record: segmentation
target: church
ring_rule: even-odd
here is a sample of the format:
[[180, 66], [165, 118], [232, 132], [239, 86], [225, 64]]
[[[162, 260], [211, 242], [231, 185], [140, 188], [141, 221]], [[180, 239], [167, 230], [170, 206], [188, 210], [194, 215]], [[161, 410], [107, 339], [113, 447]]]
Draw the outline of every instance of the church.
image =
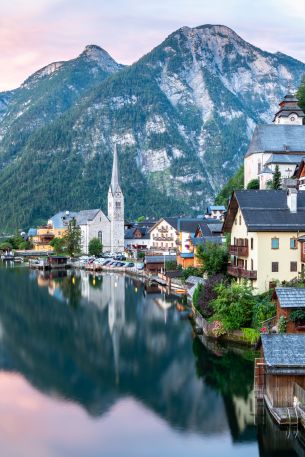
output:
[[[64, 211], [58, 213], [48, 220], [47, 228], [51, 230], [48, 235], [54, 237], [62, 237], [70, 221], [75, 218], [81, 230], [82, 252], [87, 254], [89, 249], [89, 243], [91, 239], [98, 238], [103, 245], [103, 252], [109, 251], [113, 253], [124, 252], [124, 198], [120, 183], [119, 167], [117, 149], [114, 148], [112, 176], [108, 194], [108, 213], [107, 217], [101, 209], [84, 210], [77, 212]], [[37, 235], [33, 240], [35, 245], [35, 238], [41, 238], [42, 234], [39, 236], [39, 228]]]
[[260, 189], [266, 189], [268, 182], [272, 180], [276, 165], [278, 166], [283, 182], [293, 176], [297, 167], [305, 156], [305, 125], [303, 125], [305, 114], [299, 106], [297, 98], [289, 92], [279, 104], [280, 108], [274, 117], [272, 124], [256, 126], [254, 133], [244, 160], [244, 188], [254, 179], [258, 179]]

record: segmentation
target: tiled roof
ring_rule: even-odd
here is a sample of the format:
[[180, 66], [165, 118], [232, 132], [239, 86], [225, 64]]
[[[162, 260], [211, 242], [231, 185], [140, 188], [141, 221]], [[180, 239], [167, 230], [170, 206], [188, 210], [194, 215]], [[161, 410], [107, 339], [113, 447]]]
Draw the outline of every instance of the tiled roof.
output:
[[222, 228], [223, 224], [222, 222], [220, 223], [212, 223], [214, 224], [208, 223], [207, 225], [209, 229], [211, 232], [212, 233], [220, 233], [222, 232]]
[[73, 218], [76, 218], [78, 213], [76, 212], [62, 211], [60, 212], [59, 212], [52, 217], [50, 218], [54, 229], [59, 229], [64, 228], [68, 225], [69, 221]]
[[305, 288], [282, 287], [276, 287], [276, 294], [281, 308], [301, 308], [305, 307]]
[[[203, 220], [199, 219], [190, 218], [186, 219], [187, 218], [182, 218], [178, 220], [178, 223], [177, 227], [178, 231], [189, 233], [195, 233], [195, 232], [197, 228], [200, 224], [204, 223]], [[206, 227], [206, 222], [205, 225]]]
[[292, 231], [305, 231], [305, 192], [299, 191], [297, 197], [297, 213], [290, 212], [287, 203], [287, 192], [284, 190], [239, 190], [235, 192], [236, 198], [247, 226], [248, 231]]
[[270, 373], [287, 374], [287, 375], [295, 373], [298, 374], [305, 374], [305, 334], [263, 334], [261, 337], [263, 350], [267, 371]]
[[204, 279], [201, 277], [194, 276], [190, 276], [186, 279], [186, 283], [188, 284], [192, 284], [196, 285], [198, 284], [202, 284], [204, 283]]
[[207, 214], [209, 214], [213, 211], [224, 211], [226, 210], [225, 206], [223, 206], [211, 205], [207, 207]]
[[170, 225], [174, 228], [177, 229], [178, 219], [177, 217], [165, 217], [164, 220]]
[[246, 157], [252, 154], [262, 152], [285, 152], [283, 153], [292, 152], [305, 152], [305, 126], [299, 125], [276, 125], [272, 124], [270, 125], [259, 125], [255, 128], [252, 139], [247, 152]]
[[160, 263], [169, 261], [176, 261], [176, 255], [164, 255], [166, 256], [161, 255], [157, 255], [155, 256], [146, 256], [145, 259], [145, 264]]
[[218, 244], [223, 244], [223, 238], [219, 236], [206, 236], [202, 237], [192, 237], [191, 240], [193, 245], [196, 246], [200, 245], [201, 244], [211, 243]]
[[293, 164], [295, 165], [301, 162], [304, 157], [303, 155], [287, 154], [272, 154], [265, 163], [265, 165], [270, 164]]
[[77, 213], [76, 219], [78, 224], [80, 225], [87, 224], [88, 220], [89, 221], [95, 220], [94, 219], [100, 210], [101, 209], [93, 209], [91, 210], [83, 210]]

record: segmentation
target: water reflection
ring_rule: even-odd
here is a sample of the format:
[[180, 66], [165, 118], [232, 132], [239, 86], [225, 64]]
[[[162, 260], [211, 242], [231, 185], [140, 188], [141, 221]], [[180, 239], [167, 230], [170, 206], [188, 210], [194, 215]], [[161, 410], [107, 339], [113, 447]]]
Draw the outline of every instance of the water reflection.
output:
[[[77, 429], [87, 430], [86, 451], [79, 455], [99, 455], [100, 448], [90, 436], [100, 423], [99, 436], [114, 435], [119, 426], [127, 432], [120, 431], [123, 442], [103, 440], [103, 450], [107, 449], [107, 456], [136, 455], [225, 455], [229, 456], [258, 455], [257, 429], [254, 424], [253, 375], [253, 354], [235, 349], [228, 349], [213, 343], [192, 338], [190, 326], [176, 309], [182, 300], [145, 286], [140, 281], [115, 274], [95, 277], [82, 272], [59, 272], [53, 273], [28, 272], [24, 267], [13, 270], [0, 270], [0, 366], [3, 371], [20, 373], [35, 389], [22, 386], [33, 403], [43, 403], [44, 415], [48, 415], [55, 408], [59, 415], [69, 415], [70, 405], [77, 405], [90, 416], [86, 419], [74, 411], [71, 421]], [[268, 455], [261, 444], [266, 438], [267, 429], [259, 427], [260, 455]], [[126, 444], [132, 435], [136, 440], [128, 451]], [[53, 455], [78, 455], [74, 448], [72, 453], [58, 453]], [[53, 440], [58, 444], [61, 434], [57, 431]], [[11, 387], [16, 381], [12, 374], [7, 374], [11, 380]], [[6, 391], [0, 375], [0, 390]], [[147, 442], [154, 443], [151, 449], [147, 449]], [[135, 425], [141, 433], [136, 434]]]

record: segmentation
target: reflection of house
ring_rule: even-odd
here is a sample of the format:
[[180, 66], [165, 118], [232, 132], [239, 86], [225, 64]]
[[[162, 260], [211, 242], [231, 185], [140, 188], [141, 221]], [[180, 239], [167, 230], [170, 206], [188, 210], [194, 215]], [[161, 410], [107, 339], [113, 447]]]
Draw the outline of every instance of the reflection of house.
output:
[[251, 179], [259, 179], [261, 189], [265, 189], [267, 183], [272, 177], [277, 164], [283, 178], [289, 178], [294, 174], [296, 166], [301, 160], [305, 153], [305, 127], [303, 124], [304, 114], [298, 105], [298, 101], [293, 95], [288, 94], [280, 104], [280, 109], [276, 114], [272, 125], [259, 125], [256, 127], [244, 161], [245, 170], [244, 175], [244, 184], [246, 188]]
[[150, 230], [150, 247], [153, 251], [160, 252], [173, 250], [176, 248], [177, 228], [178, 218], [172, 217], [163, 218], [158, 221]]
[[[277, 301], [277, 305], [276, 320], [278, 321], [281, 316], [284, 316], [287, 320], [287, 333], [305, 332], [305, 288], [283, 287], [276, 287], [275, 292], [275, 296]], [[304, 319], [300, 315], [299, 319], [291, 320], [291, 313], [299, 311], [304, 312]]]
[[224, 232], [231, 234], [231, 245], [229, 249], [231, 256], [231, 264], [228, 268], [228, 273], [239, 280], [248, 279], [259, 293], [269, 289], [270, 285], [274, 286], [274, 281], [288, 281], [296, 278], [301, 270], [301, 262], [298, 239], [305, 231], [305, 192], [298, 192], [294, 188], [288, 191], [280, 190], [241, 190], [233, 193], [225, 219], [223, 228]]

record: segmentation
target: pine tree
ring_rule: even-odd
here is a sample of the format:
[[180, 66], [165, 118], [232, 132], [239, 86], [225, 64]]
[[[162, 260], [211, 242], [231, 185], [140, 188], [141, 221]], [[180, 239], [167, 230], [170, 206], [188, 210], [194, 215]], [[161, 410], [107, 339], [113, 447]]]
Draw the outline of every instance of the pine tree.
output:
[[275, 167], [275, 171], [273, 176], [272, 185], [272, 189], [276, 189], [277, 190], [281, 188], [281, 172], [279, 171], [279, 167], [277, 164]]
[[67, 254], [73, 257], [81, 253], [81, 230], [79, 226], [78, 226], [75, 218], [73, 218], [69, 223], [68, 228], [63, 238], [64, 239], [65, 247]]
[[303, 76], [300, 87], [299, 88], [297, 92], [297, 97], [299, 101], [299, 105], [305, 112], [305, 76]]

